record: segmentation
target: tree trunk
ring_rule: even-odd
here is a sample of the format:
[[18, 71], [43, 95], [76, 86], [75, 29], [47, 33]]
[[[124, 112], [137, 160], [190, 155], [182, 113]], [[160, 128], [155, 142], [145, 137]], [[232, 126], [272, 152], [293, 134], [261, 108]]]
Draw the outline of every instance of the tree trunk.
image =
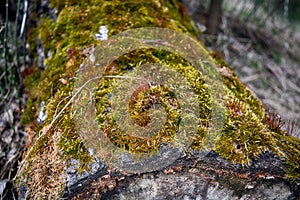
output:
[[[207, 50], [196, 38], [197, 31], [182, 6], [173, 0], [105, 1], [101, 0], [81, 1], [66, 1], [52, 0], [57, 16], [41, 19], [38, 28], [32, 31], [30, 42], [32, 49], [38, 49], [40, 57], [50, 56], [44, 61], [44, 71], [37, 71], [25, 80], [30, 97], [23, 118], [27, 123], [28, 140], [27, 145], [28, 149], [21, 164], [18, 179], [21, 199], [52, 199], [65, 198], [84, 199], [88, 198], [105, 199], [286, 199], [299, 198], [299, 140], [281, 131], [275, 115], [265, 113], [263, 106], [240, 81], [230, 66]], [[143, 130], [153, 130], [147, 132], [148, 136], [140, 135]], [[131, 121], [138, 125], [131, 127]], [[34, 44], [38, 40], [42, 45]], [[163, 107], [166, 113], [160, 112]], [[130, 113], [124, 115], [123, 110]]]
[[222, 14], [222, 6], [223, 0], [211, 0], [210, 2], [208, 15], [207, 24], [207, 28], [206, 33], [212, 35], [217, 35], [220, 22], [221, 22]]

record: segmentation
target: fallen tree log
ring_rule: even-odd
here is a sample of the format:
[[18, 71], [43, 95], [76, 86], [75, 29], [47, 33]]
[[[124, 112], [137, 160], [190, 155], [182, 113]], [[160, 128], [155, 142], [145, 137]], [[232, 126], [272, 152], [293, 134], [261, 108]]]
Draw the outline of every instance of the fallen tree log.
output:
[[299, 199], [299, 154], [300, 140], [283, 131], [275, 115], [266, 112], [263, 106], [241, 82], [230, 66], [206, 49], [197, 39], [198, 32], [181, 4], [174, 0], [132, 1], [59, 1], [51, 0], [51, 4], [56, 10], [57, 16], [52, 19], [44, 18], [40, 20], [38, 28], [32, 32], [31, 49], [40, 48], [35, 42], [37, 37], [42, 45], [42, 54], [50, 56], [42, 62], [44, 70], [38, 70], [25, 80], [30, 97], [27, 104], [27, 109], [23, 116], [23, 122], [27, 123], [29, 138], [27, 145], [28, 149], [21, 164], [18, 180], [21, 198], [33, 199], [84, 198], [124, 199]]

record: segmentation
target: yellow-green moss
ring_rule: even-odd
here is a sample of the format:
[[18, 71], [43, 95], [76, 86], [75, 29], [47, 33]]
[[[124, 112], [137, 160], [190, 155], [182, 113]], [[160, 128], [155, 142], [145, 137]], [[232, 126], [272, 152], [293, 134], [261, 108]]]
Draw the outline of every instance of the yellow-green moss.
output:
[[[71, 95], [73, 83], [72, 79], [75, 75], [75, 71], [83, 61], [85, 57], [82, 53], [84, 49], [89, 47], [89, 45], [100, 43], [92, 36], [98, 32], [100, 25], [106, 25], [109, 30], [109, 35], [114, 35], [131, 28], [150, 26], [155, 26], [182, 29], [185, 32], [195, 32], [196, 29], [192, 26], [192, 22], [187, 23], [190, 27], [186, 27], [177, 21], [171, 22], [176, 12], [171, 12], [167, 9], [178, 9], [177, 4], [166, 2], [162, 3], [158, 1], [105, 1], [99, 0], [97, 1], [51, 1], [51, 5], [56, 7], [60, 12], [56, 22], [46, 18], [41, 19], [39, 26], [33, 36], [38, 35], [44, 47], [46, 54], [49, 50], [52, 56], [45, 61], [46, 69], [39, 77], [35, 75], [28, 78], [27, 81], [28, 88], [32, 91], [27, 110], [23, 116], [24, 122], [32, 121], [36, 115], [34, 112], [38, 110], [40, 101], [46, 101], [48, 114], [47, 120], [44, 124], [50, 124], [55, 115], [55, 111], [60, 111]], [[68, 107], [61, 119], [57, 120], [57, 127], [64, 132], [59, 143], [66, 156], [67, 155], [77, 159], [83, 163], [90, 159], [76, 131], [72, 122], [70, 107]], [[59, 79], [67, 80], [68, 84], [64, 85]], [[176, 19], [179, 20], [181, 16], [177, 14]], [[71, 55], [68, 52], [73, 48]], [[34, 87], [30, 87], [34, 84], [38, 85]], [[61, 102], [62, 98], [66, 100]], [[35, 101], [35, 106], [32, 105]], [[169, 8], [165, 7], [167, 4]]]
[[[168, 117], [162, 130], [154, 136], [149, 138], [138, 138], [125, 133], [119, 129], [115, 123], [111, 114], [106, 111], [108, 107], [111, 107], [111, 102], [108, 97], [113, 91], [119, 78], [112, 78], [113, 75], [123, 75], [130, 70], [141, 65], [156, 63], [165, 64], [176, 70], [184, 76], [197, 94], [199, 99], [198, 105], [199, 104], [201, 115], [201, 120], [204, 121], [210, 119], [210, 108], [201, 105], [204, 101], [208, 106], [210, 103], [208, 90], [203, 90], [204, 79], [198, 71], [189, 63], [180, 57], [166, 51], [151, 49], [142, 49], [124, 55], [118, 58], [114, 67], [114, 68], [105, 72], [104, 76], [108, 76], [108, 78], [102, 78], [99, 85], [96, 96], [97, 108], [97, 113], [99, 121], [103, 124], [109, 124], [102, 128], [108, 131], [107, 134], [116, 145], [132, 152], [137, 153], [153, 151], [158, 150], [159, 145], [163, 142], [171, 142], [179, 124], [180, 106], [176, 101], [175, 95], [173, 95], [165, 88], [161, 86], [153, 87], [140, 92], [133, 103], [129, 107], [133, 119], [139, 118], [139, 124], [147, 124], [147, 111], [142, 111], [141, 107], [146, 107], [151, 105], [151, 101], [155, 101], [160, 102], [165, 109]], [[122, 63], [126, 63], [126, 65], [131, 67], [124, 68]], [[174, 109], [170, 109], [170, 107], [174, 107]], [[112, 132], [109, 130], [115, 130]]]
[[[46, 69], [42, 74], [37, 74], [27, 79], [27, 84], [33, 92], [31, 92], [27, 110], [24, 117], [32, 121], [33, 117], [32, 113], [38, 109], [41, 101], [46, 101], [48, 116], [44, 126], [49, 125], [55, 116], [66, 104], [72, 96], [74, 78], [77, 70], [86, 57], [84, 50], [100, 43], [93, 35], [97, 33], [100, 26], [105, 24], [109, 31], [109, 36], [117, 34], [132, 28], [152, 26], [168, 28], [196, 36], [197, 32], [192, 22], [180, 9], [176, 1], [151, 0], [127, 1], [115, 1], [93, 0], [88, 1], [52, 0], [51, 5], [56, 7], [59, 12], [58, 20], [54, 22], [46, 18], [41, 20], [37, 32], [44, 46], [46, 52], [51, 51], [51, 56], [45, 61]], [[219, 154], [235, 163], [247, 164], [263, 151], [270, 149], [280, 156], [285, 158], [288, 166], [287, 177], [292, 178], [299, 177], [299, 154], [300, 144], [299, 140], [282, 132], [278, 133], [271, 131], [267, 124], [263, 122], [264, 110], [261, 104], [237, 77], [230, 66], [220, 59], [215, 57], [217, 67], [227, 73], [221, 73], [224, 83], [227, 87], [226, 94], [226, 103], [227, 107], [225, 124], [215, 149]], [[203, 78], [190, 63], [176, 55], [161, 50], [149, 49], [141, 49], [124, 55], [117, 59], [114, 70], [106, 71], [107, 75], [116, 74], [121, 75], [139, 65], [150, 63], [165, 63], [186, 77], [197, 95], [200, 111], [198, 131], [191, 146], [195, 149], [203, 149], [204, 139], [208, 133], [205, 124], [210, 118], [211, 104], [210, 97]], [[117, 81], [113, 78], [101, 78], [96, 96], [98, 121], [103, 122], [107, 120], [112, 122], [110, 129], [111, 139], [119, 146], [131, 151], [144, 152], [156, 150], [160, 142], [171, 140], [173, 134], [167, 131], [176, 130], [178, 113], [180, 109], [170, 114], [172, 121], [158, 136], [147, 141], [131, 137], [121, 132], [113, 132], [111, 128], [116, 125], [104, 111], [111, 105], [107, 97], [112, 91]], [[72, 118], [72, 108], [70, 104], [52, 126], [52, 130], [60, 130], [62, 134], [59, 144], [64, 153], [63, 157], [67, 159], [72, 158], [78, 159], [82, 163], [90, 162], [91, 158], [75, 128]], [[132, 111], [139, 110], [139, 101], [148, 97], [146, 91], [139, 94]], [[163, 96], [171, 95], [164, 92], [162, 88], [157, 88], [155, 92]], [[145, 121], [139, 123], [147, 123], [146, 113], [136, 112], [132, 116], [143, 115]], [[37, 145], [33, 155], [43, 145]], [[167, 136], [163, 135], [168, 132]]]

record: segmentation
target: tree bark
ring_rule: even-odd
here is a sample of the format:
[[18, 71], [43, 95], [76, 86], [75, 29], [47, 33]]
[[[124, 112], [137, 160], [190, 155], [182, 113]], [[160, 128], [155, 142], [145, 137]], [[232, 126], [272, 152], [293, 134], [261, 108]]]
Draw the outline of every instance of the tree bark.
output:
[[208, 11], [207, 28], [206, 33], [212, 35], [217, 35], [219, 26], [221, 21], [222, 15], [222, 6], [223, 0], [211, 0], [210, 3]]

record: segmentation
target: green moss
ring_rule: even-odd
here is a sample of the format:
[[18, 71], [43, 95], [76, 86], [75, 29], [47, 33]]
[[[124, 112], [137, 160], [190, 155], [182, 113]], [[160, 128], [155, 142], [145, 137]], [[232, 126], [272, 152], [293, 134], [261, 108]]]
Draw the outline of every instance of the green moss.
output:
[[[210, 115], [210, 110], [209, 90], [203, 90], [204, 79], [202, 76], [191, 64], [180, 57], [162, 50], [148, 49], [142, 49], [124, 55], [118, 58], [114, 67], [106, 71], [104, 75], [110, 77], [101, 79], [96, 96], [98, 121], [99, 120], [101, 124], [106, 124], [103, 129], [108, 131], [107, 134], [114, 143], [121, 148], [128, 150], [134, 153], [139, 153], [143, 152], [156, 151], [161, 143], [162, 142], [172, 141], [173, 138], [179, 124], [180, 105], [176, 102], [176, 98], [165, 87], [155, 87], [147, 88], [149, 83], [145, 83], [147, 87], [135, 96], [128, 107], [133, 120], [138, 119], [138, 124], [146, 125], [149, 121], [148, 114], [148, 110], [153, 103], [158, 102], [163, 106], [167, 113], [167, 120], [163, 129], [152, 137], [148, 138], [138, 138], [125, 133], [120, 130], [113, 119], [112, 113], [107, 112], [112, 105], [110, 104], [112, 103], [108, 97], [112, 94], [118, 80], [118, 78], [112, 78], [112, 76], [116, 74], [121, 76], [136, 67], [147, 64], [156, 63], [167, 65], [176, 70], [185, 77], [192, 87], [197, 95], [201, 116], [201, 122], [209, 121]], [[132, 67], [124, 68], [123, 62]], [[204, 104], [209, 106], [200, 106]], [[169, 108], [173, 106], [173, 110]], [[166, 101], [162, 99], [168, 99]]]
[[234, 94], [237, 98], [249, 105], [251, 110], [255, 113], [260, 120], [262, 120], [263, 119], [265, 114], [264, 109], [261, 102], [256, 98], [254, 96], [238, 78], [234, 71], [233, 72], [233, 68], [229, 65], [216, 54], [211, 52], [211, 56], [215, 59], [216, 63], [220, 67], [224, 67], [232, 73], [232, 75], [222, 75], [222, 78], [224, 83]]
[[[52, 56], [45, 61], [46, 69], [43, 73], [36, 73], [26, 79], [27, 87], [30, 92], [30, 99], [23, 117], [23, 123], [33, 122], [41, 101], [46, 101], [48, 116], [45, 126], [50, 123], [55, 116], [63, 107], [71, 95], [75, 72], [84, 59], [83, 50], [93, 44], [100, 43], [93, 36], [98, 30], [100, 25], [105, 25], [108, 27], [110, 36], [131, 28], [150, 26], [160, 26], [173, 28], [177, 25], [170, 23], [172, 16], [171, 12], [158, 2], [152, 1], [116, 1], [114, 2], [97, 0], [99, 1], [51, 1], [51, 5], [56, 7], [60, 13], [57, 20], [54, 23], [51, 19], [45, 18], [41, 19], [38, 28], [32, 32], [31, 43], [31, 47], [36, 47], [34, 36], [38, 35], [44, 47], [45, 53], [50, 52]], [[84, 163], [91, 160], [76, 131], [72, 122], [70, 107], [69, 106], [53, 126], [63, 132], [60, 142], [60, 146], [64, 152], [65, 158], [73, 157]], [[190, 29], [195, 29], [191, 26], [187, 28], [179, 24], [186, 32]], [[65, 79], [68, 83], [65, 86], [60, 79]], [[72, 54], [68, 53], [72, 48]], [[60, 100], [65, 99], [65, 101]]]
[[[100, 43], [94, 36], [101, 25], [106, 25], [109, 31], [109, 36], [117, 34], [132, 28], [152, 26], [169, 28], [182, 32], [187, 32], [195, 36], [197, 32], [192, 22], [184, 13], [180, 12], [180, 8], [175, 1], [142, 0], [138, 1], [106, 1], [102, 0], [80, 1], [64, 1], [52, 0], [51, 5], [56, 7], [60, 12], [56, 23], [46, 18], [41, 20], [37, 32], [45, 48], [46, 52], [50, 51], [51, 55], [45, 62], [47, 67], [43, 73], [37, 73], [27, 79], [27, 84], [31, 91], [24, 122], [33, 121], [33, 114], [38, 108], [41, 101], [46, 101], [48, 116], [44, 126], [51, 124], [56, 115], [61, 111], [71, 98], [73, 90], [74, 78], [80, 65], [88, 55], [85, 51], [92, 46]], [[285, 159], [288, 166], [287, 177], [299, 177], [299, 140], [283, 133], [272, 132], [263, 121], [265, 113], [261, 104], [237, 77], [230, 66], [218, 57], [214, 56], [217, 67], [227, 69], [227, 74], [222, 74], [222, 79], [227, 87], [225, 100], [227, 108], [225, 124], [215, 149], [221, 155], [235, 163], [247, 164], [263, 151], [270, 149]], [[167, 111], [168, 120], [164, 129], [156, 135], [149, 139], [142, 139], [130, 136], [119, 130], [111, 115], [105, 110], [112, 105], [108, 96], [113, 90], [117, 82], [117, 78], [102, 78], [99, 82], [98, 90], [96, 94], [98, 120], [102, 123], [108, 121], [107, 132], [113, 142], [120, 147], [133, 152], [143, 152], [156, 151], [160, 143], [166, 141], [172, 141], [180, 119], [180, 108], [171, 92], [163, 87], [154, 87], [140, 92], [132, 103], [130, 108], [132, 118], [142, 125], [149, 122], [147, 107], [150, 102], [150, 94], [156, 95], [156, 101], [162, 104]], [[210, 100], [210, 94], [203, 77], [190, 63], [178, 56], [162, 50], [148, 49], [142, 49], [125, 54], [114, 61], [114, 67], [107, 70], [105, 75], [122, 75], [140, 65], [152, 63], [166, 64], [177, 71], [185, 77], [197, 95], [200, 115], [198, 131], [192, 143], [194, 149], [206, 148], [204, 138], [208, 136], [208, 130], [207, 123], [211, 116], [212, 104]], [[62, 134], [59, 143], [65, 159], [75, 158], [82, 164], [90, 162], [91, 158], [81, 138], [75, 128], [72, 113], [71, 103], [60, 115], [52, 126], [47, 137], [51, 137], [51, 131], [59, 130]], [[36, 149], [42, 148], [44, 145], [36, 145]], [[174, 105], [175, 109], [170, 109], [170, 105]]]
[[21, 117], [21, 123], [24, 124], [28, 124], [36, 119], [35, 118], [34, 116], [37, 111], [36, 107], [35, 109], [35, 104], [33, 99], [29, 99], [26, 104], [26, 108], [24, 112]]

